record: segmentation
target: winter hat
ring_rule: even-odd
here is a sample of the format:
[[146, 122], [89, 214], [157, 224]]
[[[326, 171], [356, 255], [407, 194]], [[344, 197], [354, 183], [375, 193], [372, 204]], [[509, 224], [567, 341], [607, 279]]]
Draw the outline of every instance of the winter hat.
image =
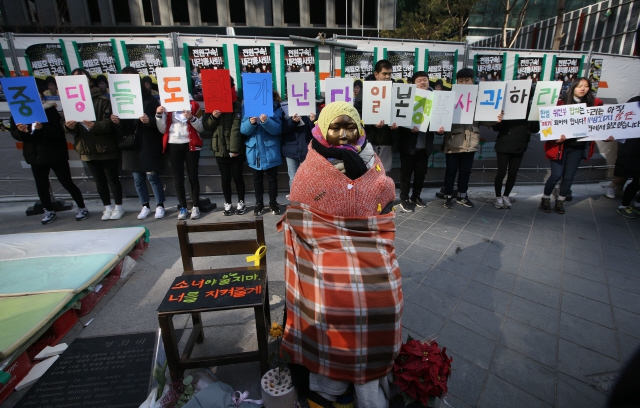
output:
[[354, 106], [346, 102], [339, 101], [327, 104], [322, 110], [318, 119], [317, 124], [322, 134], [326, 138], [329, 126], [333, 120], [340, 116], [345, 115], [350, 117], [357, 124], [359, 135], [363, 137], [364, 133], [363, 125], [358, 112], [354, 107]]

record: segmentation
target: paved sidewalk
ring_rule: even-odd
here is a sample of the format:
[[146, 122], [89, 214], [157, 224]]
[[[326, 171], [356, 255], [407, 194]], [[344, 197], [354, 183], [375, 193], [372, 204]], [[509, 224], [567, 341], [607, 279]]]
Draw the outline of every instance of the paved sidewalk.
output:
[[[434, 189], [425, 189], [422, 196], [431, 205], [414, 213], [398, 213], [396, 250], [403, 277], [405, 300], [403, 323], [405, 334], [420, 339], [435, 336], [454, 358], [447, 403], [453, 408], [476, 407], [604, 407], [606, 394], [625, 360], [640, 346], [640, 219], [628, 220], [614, 212], [619, 201], [606, 199], [599, 184], [573, 186], [574, 201], [566, 204], [566, 215], [546, 214], [538, 210], [541, 186], [515, 187], [516, 201], [511, 210], [497, 210], [492, 204], [477, 202], [473, 210], [455, 204], [452, 210], [443, 209], [441, 201], [433, 199]], [[150, 248], [142, 255], [130, 277], [120, 282], [82, 322], [95, 318], [84, 330], [78, 324], [66, 339], [156, 330], [156, 309], [173, 278], [182, 272], [176, 229], [177, 209], [169, 207], [166, 219], [137, 221], [139, 206], [136, 199], [125, 199], [126, 216], [120, 221], [100, 222], [101, 205], [95, 200], [90, 201], [91, 218], [76, 223], [71, 212], [58, 213], [58, 219], [44, 227], [36, 217], [24, 217], [25, 203], [0, 204], [0, 227], [3, 234], [146, 225], [151, 231]], [[244, 351], [256, 346], [252, 310], [205, 314], [205, 344], [200, 350]], [[283, 305], [283, 236], [276, 232], [277, 215], [264, 214], [273, 320], [281, 320]], [[249, 390], [252, 398], [259, 397], [259, 368], [257, 362], [214, 369], [219, 378], [240, 390]], [[220, 209], [203, 216], [201, 223], [253, 217], [251, 207], [245, 216], [224, 217]], [[15, 393], [0, 408], [11, 408], [23, 393]], [[475, 194], [486, 195], [488, 188], [473, 188]], [[190, 323], [185, 319], [178, 323], [189, 331]], [[212, 198], [221, 207], [221, 197]]]

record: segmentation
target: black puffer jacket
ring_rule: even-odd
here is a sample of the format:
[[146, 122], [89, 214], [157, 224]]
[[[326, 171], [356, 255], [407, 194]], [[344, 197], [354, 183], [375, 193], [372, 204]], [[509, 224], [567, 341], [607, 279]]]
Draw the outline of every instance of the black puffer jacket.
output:
[[301, 161], [302, 161], [307, 157], [309, 143], [313, 137], [311, 131], [314, 125], [307, 116], [302, 116], [299, 123], [293, 121], [291, 117], [289, 117], [283, 121], [282, 130], [282, 152], [283, 156]]
[[48, 119], [48, 123], [42, 123], [42, 128], [31, 133], [33, 127], [29, 124], [29, 133], [20, 132], [17, 128], [12, 116], [11, 119], [11, 134], [14, 139], [23, 142], [23, 155], [27, 163], [31, 165], [49, 165], [64, 162], [69, 160], [66, 137], [64, 130], [60, 123], [61, 117], [56, 108], [55, 102], [48, 102], [44, 104], [46, 114]]
[[120, 121], [120, 130], [126, 134], [136, 131], [136, 148], [129, 150], [122, 150], [122, 166], [123, 170], [131, 172], [145, 172], [158, 171], [164, 168], [162, 149], [163, 134], [158, 131], [154, 115], [159, 104], [157, 100], [154, 96], [143, 96], [144, 113], [149, 117], [149, 122], [146, 126], [138, 119], [124, 119]]
[[516, 120], [505, 120], [492, 126], [492, 129], [499, 132], [496, 140], [495, 151], [499, 153], [515, 154], [524, 153], [527, 149], [531, 138], [531, 134], [539, 132], [539, 121], [529, 121], [525, 119], [518, 119]]

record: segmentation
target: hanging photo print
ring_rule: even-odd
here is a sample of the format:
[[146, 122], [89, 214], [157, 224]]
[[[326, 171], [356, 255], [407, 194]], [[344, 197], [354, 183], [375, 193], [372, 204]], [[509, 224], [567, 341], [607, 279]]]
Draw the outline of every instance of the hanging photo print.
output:
[[452, 82], [455, 69], [455, 52], [429, 52], [428, 61], [428, 65], [429, 85], [432, 90], [451, 90]]
[[343, 76], [360, 79], [364, 79], [373, 73], [374, 61], [374, 53], [371, 51], [344, 50], [343, 59]]

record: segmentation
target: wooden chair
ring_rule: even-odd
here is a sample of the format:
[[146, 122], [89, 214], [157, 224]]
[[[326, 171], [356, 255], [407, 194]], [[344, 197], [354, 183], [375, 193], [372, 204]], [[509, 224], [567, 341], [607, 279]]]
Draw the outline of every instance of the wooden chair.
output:
[[[192, 276], [217, 273], [224, 274], [230, 273], [253, 272], [259, 275], [259, 281], [262, 286], [262, 301], [250, 303], [239, 300], [237, 304], [230, 306], [194, 309], [171, 312], [157, 312], [168, 364], [173, 382], [182, 377], [185, 369], [198, 368], [255, 361], [259, 361], [262, 375], [268, 371], [268, 334], [271, 323], [269, 301], [266, 255], [259, 260], [259, 267], [253, 264], [235, 267], [199, 270], [194, 270], [192, 258], [199, 257], [234, 255], [254, 255], [259, 248], [265, 244], [263, 221], [262, 217], [256, 217], [254, 221], [246, 221], [200, 224], [189, 224], [185, 221], [180, 221], [177, 225], [177, 229], [184, 271], [182, 276]], [[203, 343], [204, 336], [201, 313], [244, 308], [254, 308], [258, 347], [257, 351], [245, 352], [194, 358], [189, 358], [196, 343]], [[256, 238], [236, 240], [222, 240], [211, 242], [190, 242], [190, 234], [209, 232], [239, 231], [240, 230], [256, 230]], [[189, 313], [192, 317], [193, 329], [181, 356], [179, 352], [173, 322], [174, 315]]]

